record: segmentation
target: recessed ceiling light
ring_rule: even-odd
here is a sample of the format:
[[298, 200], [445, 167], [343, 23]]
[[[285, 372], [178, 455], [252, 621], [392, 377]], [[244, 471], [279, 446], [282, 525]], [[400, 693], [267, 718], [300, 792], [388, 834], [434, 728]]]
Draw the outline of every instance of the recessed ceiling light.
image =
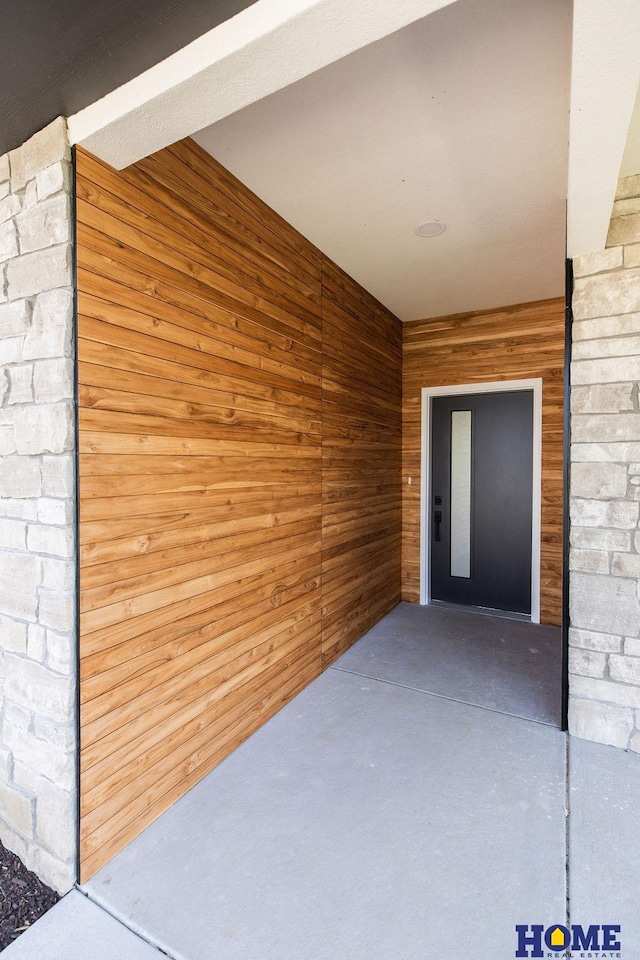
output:
[[435, 219], [421, 223], [416, 226], [414, 231], [417, 236], [426, 238], [435, 237], [445, 232], [447, 225], [442, 221]]

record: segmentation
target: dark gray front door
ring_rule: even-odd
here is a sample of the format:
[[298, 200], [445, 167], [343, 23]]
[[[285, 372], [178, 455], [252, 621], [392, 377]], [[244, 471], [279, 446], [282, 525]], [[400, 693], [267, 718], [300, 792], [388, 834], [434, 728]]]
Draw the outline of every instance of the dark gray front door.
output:
[[432, 406], [431, 493], [430, 513], [431, 559], [431, 599], [529, 614], [531, 610], [532, 471], [533, 465], [533, 391], [518, 391], [438, 398], [434, 398]]

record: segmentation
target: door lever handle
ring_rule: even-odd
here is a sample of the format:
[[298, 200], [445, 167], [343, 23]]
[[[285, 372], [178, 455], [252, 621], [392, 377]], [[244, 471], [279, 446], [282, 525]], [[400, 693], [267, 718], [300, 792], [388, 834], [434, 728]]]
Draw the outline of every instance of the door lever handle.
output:
[[440, 529], [440, 524], [442, 521], [442, 511], [434, 511], [433, 517], [434, 525], [434, 538], [435, 542], [441, 542]]

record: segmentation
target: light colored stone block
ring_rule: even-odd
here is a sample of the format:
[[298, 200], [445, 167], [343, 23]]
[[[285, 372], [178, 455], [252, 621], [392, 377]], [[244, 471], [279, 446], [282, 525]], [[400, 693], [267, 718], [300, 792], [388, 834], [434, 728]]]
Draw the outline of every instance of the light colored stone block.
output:
[[627, 463], [633, 461], [640, 452], [640, 443], [621, 443], [599, 443], [571, 444], [571, 458], [572, 462], [621, 462]]
[[0, 616], [0, 649], [5, 651], [26, 654], [27, 646], [27, 624], [5, 616]]
[[573, 675], [570, 687], [571, 695], [585, 699], [604, 702], [636, 709], [640, 708], [640, 687], [600, 679], [584, 677]]
[[607, 574], [610, 572], [610, 565], [609, 554], [605, 552], [593, 550], [573, 549], [570, 554], [570, 569], [586, 573]]
[[640, 638], [626, 638], [624, 641], [624, 653], [629, 656], [640, 657]]
[[631, 533], [626, 530], [612, 530], [604, 528], [591, 528], [572, 526], [570, 534], [571, 545], [577, 549], [628, 552], [631, 548]]
[[49, 497], [73, 497], [75, 490], [75, 468], [73, 455], [67, 454], [57, 456], [44, 456], [42, 471], [43, 475], [42, 484], [43, 494]]
[[621, 413], [616, 415], [606, 414], [579, 415], [572, 418], [572, 439], [575, 443], [640, 441], [640, 413]]
[[73, 448], [74, 440], [74, 422], [72, 405], [67, 402], [52, 404], [36, 404], [20, 407], [16, 407], [14, 425], [17, 449], [20, 454], [30, 455], [51, 453], [55, 454], [67, 452]]
[[15, 194], [10, 194], [0, 201], [0, 224], [6, 223], [19, 213], [22, 208], [21, 200]]
[[48, 498], [41, 498], [37, 501], [38, 519], [41, 524], [62, 526], [72, 523], [74, 514], [73, 504], [67, 500]]
[[41, 841], [60, 858], [64, 860], [70, 859], [75, 853], [75, 813], [73, 800], [69, 793], [60, 789], [46, 779], [42, 779], [38, 791], [36, 811], [36, 832]]
[[640, 577], [640, 555], [627, 553], [615, 553], [612, 560], [611, 572], [614, 576], [623, 577], [636, 578]]
[[[33, 710], [58, 722], [68, 721], [73, 715], [73, 684], [70, 678], [59, 676], [38, 663], [7, 653], [4, 657], [7, 685], [11, 692], [11, 697], [14, 702], [26, 709]], [[17, 759], [29, 765], [29, 750], [36, 749], [32, 743], [26, 744], [22, 741], [22, 748], [5, 737], [6, 745], [12, 749]], [[38, 768], [39, 772], [57, 782], [57, 775], [51, 775], [51, 765]]]
[[41, 466], [38, 459], [24, 456], [11, 456], [2, 458], [0, 462], [0, 496], [17, 499], [38, 497], [41, 492]]
[[595, 463], [574, 463], [571, 470], [571, 496], [586, 499], [615, 499], [625, 497], [627, 490], [627, 470], [625, 466], [619, 464], [595, 462]]
[[73, 630], [75, 619], [75, 600], [74, 595], [41, 589], [39, 593], [40, 600], [39, 609], [39, 622], [58, 632], [65, 632]]
[[68, 723], [57, 723], [36, 714], [33, 721], [35, 734], [37, 738], [52, 747], [56, 747], [62, 752], [66, 754], [70, 754], [75, 750], [76, 744], [74, 728]]
[[573, 267], [574, 277], [580, 277], [587, 276], [602, 272], [614, 270], [620, 268], [623, 262], [622, 247], [613, 247], [609, 249], [576, 257], [573, 260]]
[[570, 610], [571, 622], [574, 627], [617, 635], [637, 635], [640, 631], [640, 611], [635, 582], [626, 579], [572, 572], [570, 579]]
[[12, 777], [13, 767], [13, 757], [11, 751], [4, 748], [0, 748], [0, 780], [6, 783], [10, 781]]
[[581, 649], [574, 648], [569, 650], [569, 673], [592, 677], [603, 678], [607, 662], [607, 655], [602, 653]]
[[569, 633], [569, 642], [572, 647], [597, 651], [605, 653], [612, 652], [619, 653], [622, 648], [622, 638], [617, 636], [578, 629], [570, 628]]
[[14, 220], [10, 220], [0, 225], [0, 264], [18, 255], [19, 251], [18, 242], [18, 236]]
[[48, 290], [37, 297], [31, 327], [24, 344], [24, 360], [34, 359], [59, 358], [72, 355], [73, 309], [73, 298], [71, 290]]
[[10, 172], [9, 155], [5, 154], [0, 157], [0, 182], [4, 182], [9, 180], [10, 176]]
[[13, 782], [17, 787], [26, 792], [35, 796], [38, 787], [39, 775], [23, 763], [16, 760], [13, 765]]
[[622, 336], [618, 337], [594, 339], [578, 341], [573, 344], [572, 353], [573, 362], [589, 359], [629, 356], [637, 356], [640, 352], [640, 336]]
[[69, 161], [71, 156], [66, 127], [66, 122], [63, 117], [59, 117], [42, 130], [37, 133], [21, 146], [10, 152], [9, 157], [11, 169], [11, 180], [12, 190], [17, 191], [22, 189], [44, 169], [61, 160]]
[[5, 549], [26, 551], [26, 523], [19, 520], [4, 518], [0, 518], [0, 547]]
[[625, 267], [640, 267], [640, 243], [631, 245], [624, 247], [624, 263]]
[[28, 857], [28, 844], [24, 837], [20, 836], [2, 817], [0, 812], [0, 839], [6, 849], [17, 855], [26, 866]]
[[42, 524], [29, 524], [27, 532], [27, 546], [30, 551], [37, 554], [63, 558], [71, 558], [74, 554], [74, 537], [73, 530], [68, 527], [61, 527]]
[[[607, 274], [601, 274], [591, 277], [576, 279], [572, 304], [574, 317], [578, 320], [609, 316], [640, 311], [640, 270], [630, 269]], [[630, 235], [623, 239], [616, 236], [611, 246], [626, 242], [635, 242], [640, 236], [635, 236], [635, 226]]]
[[[23, 255], [10, 261], [7, 266], [8, 291], [10, 299], [22, 299], [70, 285], [72, 272], [72, 249], [70, 243]], [[33, 359], [25, 355], [25, 359]]]
[[29, 839], [33, 837], [34, 823], [34, 798], [28, 795], [17, 788], [6, 783], [0, 782], [0, 815], [16, 830], [26, 838]]
[[47, 589], [64, 592], [73, 592], [75, 587], [76, 569], [76, 563], [72, 560], [66, 560], [49, 557], [42, 558], [42, 586]]
[[29, 210], [25, 210], [14, 219], [17, 226], [21, 253], [29, 253], [67, 242], [71, 239], [70, 199], [64, 194], [60, 194], [36, 205]]
[[640, 175], [632, 175], [618, 180], [615, 198], [619, 200], [631, 197], [636, 197], [640, 196]]
[[35, 206], [37, 202], [37, 189], [35, 179], [27, 184], [27, 186], [24, 192], [23, 201], [23, 210], [31, 208]]
[[632, 529], [636, 527], [638, 522], [639, 510], [637, 503], [623, 500], [611, 501], [572, 499], [570, 504], [571, 522], [577, 526], [623, 529]]
[[[6, 616], [28, 621], [35, 622], [37, 617], [37, 587], [39, 580], [39, 565], [36, 557], [28, 554], [10, 553], [0, 554], [0, 612]], [[628, 633], [634, 633], [629, 629]]]
[[[29, 329], [31, 321], [31, 304], [27, 301], [19, 300], [10, 302], [0, 305], [0, 338], [19, 336], [26, 333]], [[0, 344], [0, 362], [2, 361], [3, 355], [3, 350]]]
[[632, 395], [633, 383], [614, 383], [575, 387], [571, 392], [571, 409], [573, 414], [604, 413], [617, 413], [634, 410]]
[[34, 368], [33, 384], [35, 400], [38, 403], [47, 403], [73, 399], [74, 393], [74, 365], [71, 359], [58, 358], [36, 361]]
[[32, 719], [32, 715], [30, 711], [20, 706], [8, 698], [5, 702], [5, 708], [4, 712], [6, 721], [19, 729], [28, 731], [30, 727]]
[[33, 364], [24, 364], [17, 366], [13, 366], [9, 368], [9, 378], [10, 386], [8, 400], [9, 405], [32, 403], [34, 398], [33, 393]]
[[608, 704], [592, 702], [572, 697], [569, 704], [569, 730], [571, 734], [577, 737], [603, 744], [626, 748], [633, 728], [633, 715], [631, 710]]
[[623, 244], [631, 244], [640, 241], [640, 215], [636, 213], [623, 216], [617, 216], [611, 220], [607, 237], [607, 246], [617, 246]]
[[[625, 217], [640, 213], [640, 197], [633, 197], [629, 198], [616, 200], [613, 205], [612, 214], [612, 219], [616, 219], [621, 217]], [[618, 248], [610, 248], [613, 249], [620, 249]]]
[[24, 358], [23, 356], [24, 336], [9, 338], [2, 340], [1, 347], [1, 360], [3, 364], [8, 364], [18, 362], [22, 362]]
[[16, 452], [15, 436], [14, 435], [13, 424], [9, 425], [0, 425], [0, 457], [4, 457], [12, 454]]
[[31, 499], [26, 500], [5, 498], [0, 501], [0, 509], [4, 517], [34, 521], [37, 520], [37, 511], [36, 502]]
[[73, 649], [73, 640], [70, 634], [66, 634], [51, 630], [47, 630], [46, 640], [47, 646], [47, 665], [53, 670], [66, 676], [70, 675], [75, 661]]
[[37, 195], [39, 201], [44, 200], [53, 195], [59, 192], [70, 193], [71, 187], [71, 167], [69, 163], [64, 161], [59, 161], [38, 172], [36, 176]]
[[58, 856], [37, 844], [33, 844], [29, 850], [29, 869], [33, 870], [37, 875], [46, 879], [47, 884], [62, 895], [68, 893], [73, 887], [76, 880], [74, 861], [65, 862], [61, 861]]
[[29, 624], [28, 628], [27, 647], [27, 654], [29, 658], [43, 664], [46, 657], [46, 631], [44, 627], [39, 624]]
[[609, 661], [609, 666], [610, 676], [612, 680], [616, 680], [626, 684], [634, 684], [640, 687], [640, 658], [611, 654]]
[[634, 356], [626, 356], [613, 358], [576, 361], [571, 363], [571, 380], [574, 385], [589, 384], [599, 384], [632, 381], [640, 380], [640, 357]]

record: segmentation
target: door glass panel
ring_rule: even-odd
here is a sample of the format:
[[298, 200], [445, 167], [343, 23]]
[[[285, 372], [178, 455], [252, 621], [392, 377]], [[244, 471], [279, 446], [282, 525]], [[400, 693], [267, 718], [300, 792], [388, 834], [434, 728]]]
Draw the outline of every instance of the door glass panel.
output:
[[450, 570], [451, 576], [470, 578], [471, 572], [471, 411], [451, 411], [451, 505]]

